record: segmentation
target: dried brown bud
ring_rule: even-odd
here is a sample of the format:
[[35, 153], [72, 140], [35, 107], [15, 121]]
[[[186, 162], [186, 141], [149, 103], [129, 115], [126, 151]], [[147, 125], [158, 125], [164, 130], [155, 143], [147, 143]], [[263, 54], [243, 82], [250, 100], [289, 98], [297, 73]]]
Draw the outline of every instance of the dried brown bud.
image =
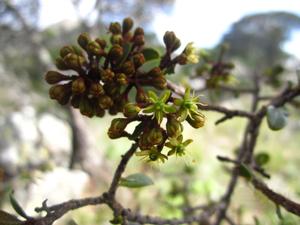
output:
[[69, 70], [70, 68], [65, 64], [64, 60], [60, 57], [58, 57], [57, 59], [56, 57], [56, 61], [55, 64], [57, 68], [57, 69], [62, 70]]
[[104, 49], [107, 45], [106, 41], [102, 39], [96, 38], [95, 41], [99, 44], [102, 49]]
[[69, 69], [73, 69], [76, 70], [80, 68], [84, 65], [85, 61], [85, 58], [81, 56], [79, 56], [73, 53], [70, 53], [64, 57], [63, 60], [65, 64]]
[[164, 36], [163, 39], [165, 44], [168, 51], [172, 52], [179, 48], [181, 44], [179, 39], [176, 37], [175, 33], [171, 31], [167, 31]]
[[155, 88], [160, 89], [165, 89], [167, 85], [167, 83], [166, 78], [162, 75], [155, 77], [151, 80], [151, 83]]
[[139, 27], [137, 28], [136, 28], [134, 32], [134, 36], [140, 35], [144, 35], [144, 31], [143, 28]]
[[79, 108], [80, 105], [81, 95], [73, 95], [71, 99], [71, 105], [75, 108]]
[[136, 35], [135, 37], [134, 35], [134, 40], [133, 40], [135, 45], [140, 46], [144, 45], [145, 43], [144, 35]]
[[156, 128], [152, 128], [148, 133], [147, 131], [148, 136], [147, 137], [147, 141], [153, 145], [157, 145], [161, 144], [164, 138], [163, 137], [163, 129], [158, 127], [154, 127]]
[[51, 99], [55, 99], [56, 100], [61, 104], [63, 105], [67, 104], [70, 98], [71, 94], [70, 88], [70, 84], [64, 84], [62, 85], [58, 85], [52, 86], [49, 90], [49, 95]]

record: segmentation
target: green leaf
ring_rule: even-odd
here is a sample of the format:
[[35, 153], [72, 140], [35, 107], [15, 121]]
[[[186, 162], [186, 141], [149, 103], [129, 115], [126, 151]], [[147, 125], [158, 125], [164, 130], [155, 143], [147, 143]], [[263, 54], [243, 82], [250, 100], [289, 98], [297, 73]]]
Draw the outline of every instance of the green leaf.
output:
[[10, 202], [15, 211], [21, 216], [26, 219], [28, 219], [29, 218], [23, 209], [16, 200], [13, 195], [13, 193], [11, 193], [10, 196]]
[[24, 222], [20, 220], [15, 216], [4, 211], [0, 210], [0, 225], [19, 225], [23, 223]]
[[119, 62], [120, 65], [124, 63], [126, 60], [128, 56], [132, 49], [133, 43], [126, 43], [122, 46], [123, 48], [123, 55]]
[[241, 176], [247, 179], [248, 180], [250, 180], [252, 177], [252, 173], [248, 166], [244, 165], [246, 164], [241, 164], [239, 168], [240, 176]]
[[160, 64], [160, 59], [152, 59], [154, 60], [150, 60], [144, 63], [139, 69], [139, 71], [143, 73], [147, 73], [153, 69], [154, 68], [159, 66]]
[[152, 185], [153, 183], [152, 179], [145, 175], [140, 173], [136, 173], [131, 175], [130, 175], [125, 178], [121, 178], [119, 185], [131, 188], [138, 188], [146, 186]]
[[262, 152], [255, 155], [255, 162], [260, 166], [262, 166], [266, 164], [270, 161], [270, 157], [268, 153]]
[[269, 128], [275, 131], [279, 130], [285, 127], [287, 123], [288, 115], [287, 111], [283, 108], [282, 107], [276, 108], [272, 105], [267, 108], [267, 121]]
[[158, 51], [152, 48], [146, 48], [144, 49], [143, 49], [142, 53], [144, 56], [146, 61], [152, 60], [154, 59], [158, 59], [160, 56]]

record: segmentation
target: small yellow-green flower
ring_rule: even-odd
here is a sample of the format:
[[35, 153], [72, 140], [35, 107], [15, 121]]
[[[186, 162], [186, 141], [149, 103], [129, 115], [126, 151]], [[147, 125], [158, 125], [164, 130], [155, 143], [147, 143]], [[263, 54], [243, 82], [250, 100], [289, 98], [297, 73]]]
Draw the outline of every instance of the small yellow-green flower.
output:
[[199, 57], [196, 53], [196, 48], [194, 47], [192, 42], [188, 43], [183, 52], [186, 55], [187, 59], [187, 63], [191, 64], [195, 64], [199, 62]]
[[162, 122], [164, 116], [169, 113], [173, 113], [176, 112], [175, 106], [167, 104], [167, 102], [171, 94], [171, 92], [170, 90], [166, 90], [168, 91], [163, 92], [159, 98], [153, 91], [149, 91], [148, 93], [149, 97], [149, 100], [151, 104], [142, 111], [145, 113], [153, 113], [154, 116], [157, 120], [159, 124]]
[[189, 87], [187, 88], [184, 95], [181, 99], [175, 99], [174, 104], [178, 106], [179, 106], [179, 120], [182, 121], [184, 121], [189, 115], [191, 118], [192, 113], [197, 114], [201, 114], [198, 109], [198, 105], [204, 105], [199, 102], [199, 97], [197, 96], [191, 96]]
[[177, 138], [171, 138], [170, 141], [165, 144], [166, 148], [167, 147], [172, 149], [168, 152], [168, 156], [170, 156], [174, 154], [177, 156], [181, 156], [185, 155], [185, 152], [186, 146], [190, 144], [193, 140], [189, 139], [183, 142], [183, 136], [181, 135]]
[[168, 158], [168, 157], [160, 152], [156, 147], [153, 147], [149, 150], [145, 150], [138, 152], [135, 153], [136, 156], [141, 156], [149, 162], [161, 161], [163, 164]]

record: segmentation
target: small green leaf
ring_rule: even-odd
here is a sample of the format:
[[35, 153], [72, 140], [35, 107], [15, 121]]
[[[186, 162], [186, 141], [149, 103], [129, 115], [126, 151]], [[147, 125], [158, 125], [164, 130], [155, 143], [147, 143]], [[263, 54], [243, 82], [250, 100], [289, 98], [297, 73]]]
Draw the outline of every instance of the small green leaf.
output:
[[138, 173], [130, 175], [125, 178], [121, 178], [120, 183], [119, 185], [131, 188], [138, 188], [146, 186], [152, 185], [153, 183], [152, 179], [145, 175], [140, 173]]
[[287, 111], [283, 108], [282, 107], [276, 108], [272, 105], [267, 108], [267, 120], [269, 128], [275, 131], [279, 130], [285, 127], [287, 123], [288, 115]]
[[4, 211], [0, 210], [0, 225], [19, 225], [23, 223], [24, 222], [20, 220], [15, 216]]
[[10, 196], [10, 202], [15, 211], [21, 216], [26, 219], [28, 219], [29, 218], [23, 209], [16, 200], [13, 195], [13, 193], [11, 193]]
[[248, 166], [244, 165], [246, 164], [241, 164], [239, 168], [240, 176], [241, 176], [247, 179], [248, 180], [250, 180], [252, 177], [252, 173]]
[[160, 64], [160, 59], [152, 59], [154, 60], [150, 60], [144, 63], [139, 69], [139, 71], [143, 73], [147, 73], [153, 69], [154, 67], [158, 67]]
[[144, 49], [143, 49], [142, 53], [144, 56], [146, 61], [152, 60], [154, 59], [158, 59], [160, 56], [158, 51], [152, 48], [146, 48]]
[[260, 166], [262, 166], [266, 164], [270, 161], [270, 157], [268, 153], [262, 152], [255, 155], [255, 162]]

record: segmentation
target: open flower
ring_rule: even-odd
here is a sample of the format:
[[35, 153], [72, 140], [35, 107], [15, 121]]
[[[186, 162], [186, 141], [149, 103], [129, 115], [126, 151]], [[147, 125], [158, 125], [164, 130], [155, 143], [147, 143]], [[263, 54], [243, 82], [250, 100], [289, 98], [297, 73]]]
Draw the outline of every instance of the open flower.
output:
[[187, 88], [184, 95], [181, 99], [175, 99], [174, 104], [178, 106], [179, 106], [179, 119], [180, 121], [184, 121], [188, 116], [193, 117], [190, 115], [194, 114], [196, 114], [200, 115], [201, 113], [198, 109], [198, 105], [203, 105], [203, 104], [199, 102], [199, 97], [197, 96], [191, 96], [190, 92], [190, 88]]
[[149, 150], [145, 150], [138, 152], [135, 153], [136, 156], [141, 156], [149, 162], [161, 161], [163, 164], [168, 158], [168, 157], [160, 152], [156, 147], [153, 147]]
[[166, 104], [171, 94], [171, 92], [172, 91], [168, 90], [163, 93], [162, 93], [160, 97], [157, 96], [153, 91], [149, 91], [148, 93], [149, 97], [149, 100], [151, 104], [142, 111], [145, 113], [153, 113], [154, 116], [157, 120], [159, 124], [161, 123], [164, 116], [169, 113], [173, 113], [177, 111], [176, 110], [174, 106]]
[[177, 138], [171, 138], [170, 141], [165, 144], [166, 148], [167, 147], [172, 149], [168, 152], [168, 156], [175, 154], [177, 156], [181, 156], [185, 155], [185, 152], [186, 146], [190, 144], [193, 140], [189, 139], [183, 142], [183, 136], [181, 135]]

